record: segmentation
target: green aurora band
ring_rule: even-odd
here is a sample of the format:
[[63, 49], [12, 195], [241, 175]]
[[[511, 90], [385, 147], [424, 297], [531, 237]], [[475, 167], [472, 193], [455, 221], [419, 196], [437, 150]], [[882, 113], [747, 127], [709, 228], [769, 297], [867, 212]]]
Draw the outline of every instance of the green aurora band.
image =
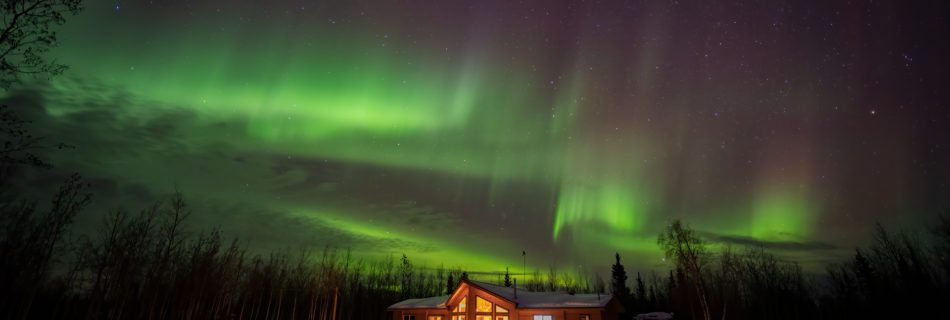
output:
[[[816, 215], [825, 205], [815, 195], [807, 138], [788, 141], [805, 155], [791, 160], [779, 156], [756, 159], [751, 180], [742, 190], [726, 191], [726, 199], [712, 200], [699, 196], [717, 187], [682, 182], [689, 179], [715, 181], [718, 173], [695, 154], [682, 151], [690, 125], [687, 120], [647, 124], [648, 110], [633, 114], [626, 120], [604, 120], [602, 90], [589, 85], [593, 76], [581, 52], [566, 69], [547, 72], [527, 63], [504, 63], [474, 34], [471, 47], [431, 48], [409, 45], [411, 41], [383, 40], [373, 28], [355, 25], [337, 33], [321, 27], [310, 33], [292, 33], [298, 22], [253, 27], [223, 18], [175, 20], [159, 27], [109, 28], [118, 18], [111, 12], [90, 10], [69, 23], [56, 57], [72, 70], [48, 84], [46, 99], [49, 114], [64, 118], [120, 97], [129, 104], [120, 106], [125, 121], [146, 122], [164, 112], [186, 111], [195, 114], [201, 124], [228, 123], [240, 127], [237, 135], [224, 136], [209, 125], [183, 129], [198, 147], [226, 143], [240, 151], [355, 165], [488, 182], [488, 203], [510, 201], [509, 194], [526, 186], [549, 196], [537, 202], [540, 215], [531, 217], [509, 238], [465, 233], [465, 221], [442, 232], [419, 230], [403, 220], [372, 221], [381, 209], [373, 206], [329, 204], [323, 208], [301, 199], [276, 200], [262, 195], [249, 195], [239, 200], [287, 212], [371, 242], [395, 242], [383, 249], [352, 248], [370, 257], [402, 252], [429, 265], [460, 265], [479, 270], [500, 270], [520, 262], [520, 250], [554, 250], [546, 259], [532, 257], [531, 265], [541, 267], [556, 259], [563, 267], [606, 263], [614, 250], [654, 266], [664, 263], [655, 239], [670, 218], [686, 212], [707, 211], [690, 222], [701, 230], [765, 241], [803, 241], [815, 238]], [[650, 46], [628, 60], [633, 67], [626, 86], [633, 93], [616, 103], [646, 108], [660, 99], [648, 86], [657, 79], [649, 72], [665, 52]], [[163, 176], [160, 161], [135, 163], [116, 160], [112, 169], [89, 173], [132, 172], [123, 178], [145, 184], [171, 185], [175, 179]], [[191, 190], [198, 198], [232, 199], [237, 190], [205, 181]], [[683, 106], [698, 102], [673, 96], [666, 105]], [[475, 218], [446, 211], [460, 222]], [[257, 178], [279, 184], [279, 178], [262, 175]], [[726, 94], [742, 94], [738, 85]], [[668, 128], [665, 134], [656, 133], [657, 127]], [[687, 158], [676, 165], [670, 158]], [[647, 28], [663, 28], [650, 21]]]

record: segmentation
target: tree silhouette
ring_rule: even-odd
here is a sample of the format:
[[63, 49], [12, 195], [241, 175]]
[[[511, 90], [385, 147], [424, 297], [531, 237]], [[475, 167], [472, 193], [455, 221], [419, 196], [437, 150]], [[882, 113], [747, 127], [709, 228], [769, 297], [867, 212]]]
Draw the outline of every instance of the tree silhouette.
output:
[[407, 255], [403, 253], [401, 260], [400, 273], [402, 277], [401, 282], [401, 288], [403, 297], [412, 297], [412, 293], [413, 267]]
[[10, 180], [20, 168], [24, 166], [29, 167], [48, 168], [52, 165], [40, 157], [36, 152], [42, 148], [42, 138], [33, 136], [27, 128], [29, 122], [21, 119], [13, 109], [5, 105], [0, 107], [0, 197], [6, 196], [12, 189], [9, 185]]
[[90, 197], [85, 191], [86, 186], [77, 175], [72, 175], [54, 195], [49, 209], [42, 211], [38, 210], [35, 202], [25, 201], [13, 204], [3, 204], [0, 208], [0, 314], [16, 315], [8, 309], [14, 308], [25, 314], [29, 313], [35, 297], [53, 268], [53, 263], [64, 254], [63, 237], [78, 212], [88, 204]]
[[658, 236], [658, 243], [664, 251], [666, 257], [672, 260], [676, 266], [683, 268], [686, 273], [687, 279], [691, 281], [698, 297], [704, 320], [711, 320], [710, 308], [706, 291], [706, 286], [703, 274], [708, 260], [705, 243], [693, 230], [683, 225], [680, 220], [676, 220], [667, 227], [666, 231]]
[[646, 294], [646, 289], [643, 282], [641, 277], [640, 272], [637, 272], [637, 276], [636, 280], [637, 284], [636, 289], [635, 304], [637, 309], [645, 309], [647, 304], [648, 298]]
[[[22, 76], [31, 75], [35, 77], [58, 75], [65, 70], [66, 66], [47, 59], [43, 55], [58, 43], [55, 27], [65, 24], [65, 16], [78, 14], [82, 10], [81, 0], [4, 0], [0, 5], [0, 13], [3, 17], [0, 34], [0, 89], [8, 89], [14, 84], [20, 82]], [[0, 109], [0, 190], [6, 190], [10, 178], [20, 166], [51, 167], [49, 163], [39, 157], [34, 151], [42, 147], [40, 143], [42, 139], [31, 134], [26, 126], [29, 122], [19, 117], [13, 109], [3, 105]]]
[[930, 230], [936, 239], [935, 251], [939, 269], [940, 267], [944, 274], [950, 277], [950, 210], [946, 210], [939, 218], [938, 223]]
[[619, 253], [615, 253], [615, 263], [611, 269], [611, 288], [613, 296], [624, 305], [627, 313], [632, 312], [630, 302], [630, 290], [626, 283], [627, 279], [628, 278], [624, 267], [621, 263]]
[[450, 273], [448, 276], [446, 286], [446, 291], [445, 289], [446, 294], [452, 294], [454, 291], [456, 286], [455, 284], [453, 275]]
[[67, 67], [42, 56], [58, 43], [57, 33], [54, 28], [65, 23], [66, 16], [78, 14], [82, 9], [82, 0], [4, 0], [0, 9], [4, 18], [2, 28], [0, 32], [0, 87], [7, 88], [20, 81], [23, 75], [41, 76], [46, 75], [50, 76], [61, 74]]
[[[24, 120], [9, 106], [1, 106], [0, 111], [0, 281], [0, 314], [16, 318], [24, 318], [29, 314], [37, 296], [50, 275], [54, 262], [64, 255], [63, 238], [75, 216], [90, 200], [85, 190], [86, 186], [77, 174], [70, 176], [53, 196], [49, 209], [38, 209], [35, 200], [21, 199], [10, 181], [22, 167], [35, 167], [48, 168], [52, 166], [36, 153], [43, 148], [42, 139], [34, 136], [28, 130], [28, 121]], [[44, 59], [43, 54], [58, 43], [53, 27], [64, 24], [66, 14], [77, 14], [81, 8], [79, 0], [44, 1], [30, 0], [5, 0], [0, 5], [0, 14], [4, 15], [0, 29], [0, 88], [8, 89], [24, 75], [55, 75], [61, 73], [66, 67]]]

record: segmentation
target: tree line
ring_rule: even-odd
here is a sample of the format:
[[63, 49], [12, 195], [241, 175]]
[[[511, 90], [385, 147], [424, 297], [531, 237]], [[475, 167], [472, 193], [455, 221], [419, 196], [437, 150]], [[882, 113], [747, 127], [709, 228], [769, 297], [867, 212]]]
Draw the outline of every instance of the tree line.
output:
[[919, 234], [903, 231], [890, 231], [879, 223], [873, 231], [871, 244], [864, 248], [857, 248], [849, 259], [827, 266], [823, 275], [807, 275], [799, 264], [781, 259], [768, 250], [753, 245], [736, 249], [726, 245], [716, 250], [694, 230], [678, 220], [673, 221], [658, 238], [658, 244], [673, 266], [663, 277], [652, 272], [645, 282], [638, 272], [632, 289], [628, 286], [627, 275], [618, 255], [612, 269], [611, 293], [626, 307], [625, 318], [652, 311], [671, 311], [680, 319], [904, 319], [919, 318], [949, 318], [950, 312], [943, 303], [950, 300], [950, 213], [939, 217], [926, 233]]
[[[238, 239], [227, 241], [220, 231], [196, 232], [186, 227], [191, 211], [180, 193], [135, 212], [115, 210], [107, 216], [94, 234], [66, 241], [65, 234], [70, 222], [89, 200], [80, 179], [74, 175], [54, 196], [50, 211], [40, 211], [34, 203], [23, 202], [13, 207], [4, 202], [0, 233], [0, 318], [43, 319], [385, 319], [387, 306], [401, 300], [450, 294], [461, 279], [469, 277], [469, 273], [459, 268], [417, 266], [407, 255], [376, 260], [354, 258], [350, 251], [327, 248], [317, 252], [301, 249], [252, 254]], [[592, 292], [596, 287], [603, 292], [605, 287], [580, 274], [562, 273], [552, 266], [546, 275], [536, 271], [518, 286], [538, 291]], [[507, 273], [473, 274], [479, 280], [510, 286], [511, 282], [500, 281], [502, 275], [510, 279]]]
[[[357, 258], [348, 250], [282, 250], [266, 253], [253, 253], [237, 239], [228, 240], [219, 230], [198, 232], [188, 229], [189, 207], [180, 192], [135, 212], [117, 209], [106, 216], [92, 237], [66, 238], [72, 219], [91, 201], [80, 177], [72, 175], [41, 210], [35, 201], [0, 201], [0, 318], [23, 319], [180, 319], [386, 319], [385, 308], [400, 300], [451, 294], [460, 279], [469, 277], [506, 286], [514, 285], [510, 273], [471, 273], [460, 268], [418, 266], [406, 255], [375, 260]], [[904, 231], [892, 232], [877, 224], [868, 247], [855, 249], [853, 257], [827, 267], [824, 276], [808, 276], [797, 263], [783, 260], [762, 247], [715, 247], [681, 221], [673, 221], [657, 239], [672, 268], [628, 276], [619, 254], [614, 257], [609, 284], [597, 274], [581, 271], [562, 271], [551, 265], [545, 273], [538, 269], [518, 277], [523, 290], [580, 293], [612, 293], [625, 308], [625, 318], [652, 311], [672, 311], [678, 319], [820, 319], [929, 317], [949, 314], [941, 303], [950, 299], [950, 217], [944, 215], [927, 234], [915, 235]]]

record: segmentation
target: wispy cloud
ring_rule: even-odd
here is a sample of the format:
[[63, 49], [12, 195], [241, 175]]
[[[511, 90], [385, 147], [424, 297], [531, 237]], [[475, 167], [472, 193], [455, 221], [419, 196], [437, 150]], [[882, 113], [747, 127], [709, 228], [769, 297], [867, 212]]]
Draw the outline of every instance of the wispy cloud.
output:
[[768, 249], [792, 251], [827, 251], [840, 249], [836, 246], [828, 243], [817, 241], [774, 241], [757, 239], [750, 237], [720, 234], [716, 233], [702, 231], [700, 235], [713, 242], [720, 243], [759, 247]]

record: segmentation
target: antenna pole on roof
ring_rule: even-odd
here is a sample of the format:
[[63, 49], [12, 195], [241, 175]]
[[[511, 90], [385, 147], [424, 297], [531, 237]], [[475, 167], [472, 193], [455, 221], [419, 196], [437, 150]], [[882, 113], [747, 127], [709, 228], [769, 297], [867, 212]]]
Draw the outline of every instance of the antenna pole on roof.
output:
[[524, 251], [522, 252], [523, 260], [523, 270], [522, 275], [526, 275], [526, 252]]
[[517, 301], [517, 278], [514, 278], [514, 297]]

